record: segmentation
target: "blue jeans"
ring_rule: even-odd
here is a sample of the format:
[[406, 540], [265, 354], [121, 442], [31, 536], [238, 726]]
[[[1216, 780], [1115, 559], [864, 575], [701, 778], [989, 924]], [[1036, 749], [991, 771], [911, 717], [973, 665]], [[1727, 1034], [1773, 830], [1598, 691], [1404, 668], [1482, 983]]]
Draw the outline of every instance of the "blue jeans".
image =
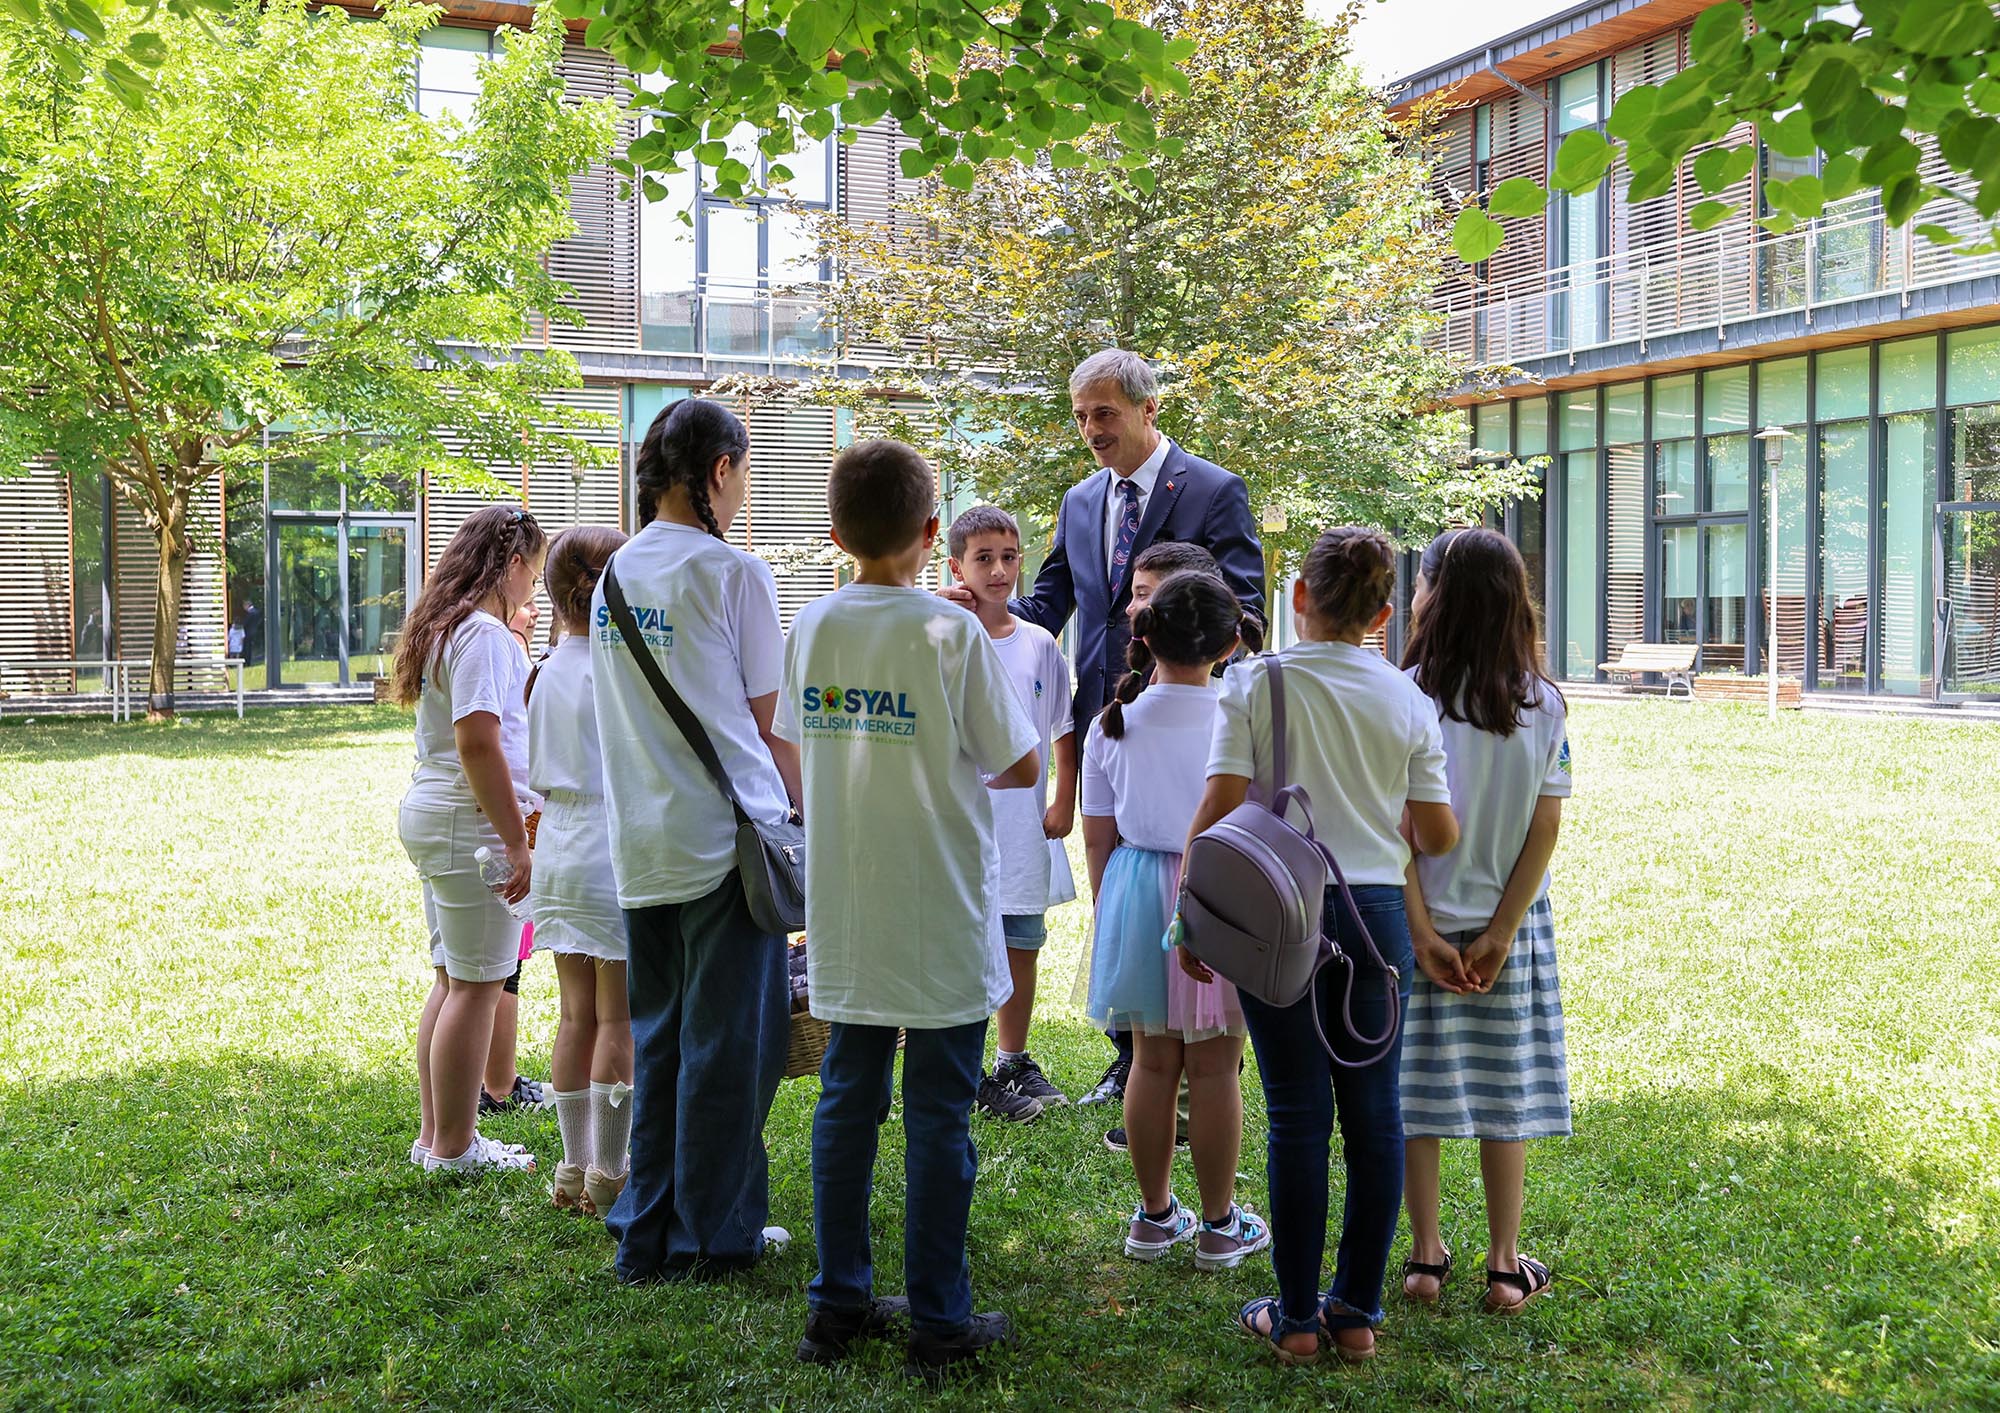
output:
[[616, 1269], [621, 1280], [636, 1281], [747, 1267], [760, 1258], [770, 1199], [763, 1128], [783, 1073], [789, 1037], [789, 991], [784, 938], [762, 932], [750, 917], [734, 871], [714, 891], [695, 901], [627, 910], [628, 986], [635, 1060], [630, 1178], [604, 1223], [618, 1243]]
[[[972, 1311], [966, 1236], [978, 1158], [970, 1135], [970, 1112], [982, 1073], [986, 1019], [950, 1028], [907, 1031], [903, 1084], [906, 1153], [905, 1278], [914, 1329], [949, 1335], [967, 1327]], [[897, 1047], [895, 1027], [834, 1023], [821, 1073], [822, 1089], [813, 1124], [814, 1227], [820, 1268], [808, 1291], [812, 1310], [865, 1311], [873, 1295], [869, 1210], [879, 1131], [890, 1110]]]
[[[1336, 962], [1323, 971], [1313, 992], [1288, 1008], [1271, 1007], [1245, 992], [1239, 997], [1260, 1069], [1268, 1116], [1267, 1174], [1273, 1262], [1281, 1296], [1275, 1335], [1314, 1330], [1324, 1308], [1327, 1325], [1336, 1329], [1377, 1325], [1386, 1265], [1398, 1222], [1403, 1180], [1403, 1133], [1399, 1097], [1400, 1033], [1387, 1055], [1362, 1070], [1335, 1066], [1321, 1047], [1310, 1007], [1317, 1007], [1326, 1038], [1349, 1059], [1368, 1053], [1350, 1038], [1341, 1017], [1347, 970]], [[1388, 1015], [1383, 972], [1375, 968], [1335, 890], [1328, 889], [1324, 928], [1356, 962], [1351, 1010], [1354, 1028], [1366, 1037], [1380, 1034]], [[1400, 1003], [1408, 1004], [1414, 956], [1400, 887], [1363, 886], [1351, 890], [1383, 961], [1400, 970]], [[1337, 1112], [1346, 1170], [1345, 1207], [1332, 1284], [1322, 1297], [1319, 1284], [1326, 1239], [1330, 1137]]]

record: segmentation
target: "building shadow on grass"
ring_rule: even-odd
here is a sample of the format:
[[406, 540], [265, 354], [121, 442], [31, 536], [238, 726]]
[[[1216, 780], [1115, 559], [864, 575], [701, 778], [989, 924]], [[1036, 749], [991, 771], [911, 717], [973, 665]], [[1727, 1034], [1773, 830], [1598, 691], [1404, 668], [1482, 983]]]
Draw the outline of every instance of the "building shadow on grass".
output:
[[[809, 1139], [814, 1080], [784, 1085], [769, 1129], [776, 1217], [798, 1233], [792, 1249], [756, 1272], [715, 1286], [618, 1287], [602, 1227], [548, 1207], [541, 1177], [427, 1178], [406, 1163], [416, 1096], [403, 1064], [316, 1067], [234, 1053], [17, 1091], [0, 1111], [0, 1145], [13, 1198], [0, 1212], [0, 1369], [28, 1406], [269, 1406], [321, 1401], [441, 1406], [918, 1407], [928, 1402], [902, 1386], [899, 1353], [879, 1345], [837, 1375], [801, 1368], [790, 1359], [811, 1274]], [[970, 1239], [979, 1306], [1013, 1311], [1025, 1343], [989, 1380], [946, 1395], [946, 1406], [983, 1406], [1002, 1388], [1020, 1407], [1353, 1406], [1480, 1399], [1482, 1406], [1628, 1405], [1687, 1399], [1741, 1407], [1867, 1401], [1976, 1406], [2000, 1375], [1977, 1333], [2000, 1315], [1994, 1202], [1948, 1163], [1933, 1170], [1865, 1108], [1792, 1093], [1783, 1074], [1749, 1069], [1734, 1081], [1580, 1104], [1574, 1141], [1540, 1146], [1531, 1160], [1526, 1246], [1555, 1265], [1557, 1288], [1518, 1321], [1477, 1315], [1482, 1230], [1468, 1154], [1452, 1157], [1446, 1209], [1461, 1269], [1441, 1312], [1417, 1312], [1391, 1299], [1381, 1358], [1364, 1373], [1283, 1373], [1229, 1327], [1236, 1306], [1273, 1286], [1266, 1264], [1207, 1278], [1172, 1260], [1145, 1267], [1122, 1259], [1117, 1234], [1132, 1197], [1129, 1166], [1101, 1146], [1104, 1110], [1060, 1113], [1029, 1127], [976, 1126], [983, 1162]], [[878, 1290], [901, 1290], [901, 1127], [884, 1129], [875, 1224]], [[1094, 1068], [1103, 1043], [1083, 1023], [1055, 1020], [1036, 1043], [1052, 1073]], [[549, 1168], [559, 1148], [552, 1118], [525, 1114], [486, 1121], [491, 1135], [529, 1144]], [[1243, 1199], [1264, 1205], [1261, 1105], [1251, 1102]]]

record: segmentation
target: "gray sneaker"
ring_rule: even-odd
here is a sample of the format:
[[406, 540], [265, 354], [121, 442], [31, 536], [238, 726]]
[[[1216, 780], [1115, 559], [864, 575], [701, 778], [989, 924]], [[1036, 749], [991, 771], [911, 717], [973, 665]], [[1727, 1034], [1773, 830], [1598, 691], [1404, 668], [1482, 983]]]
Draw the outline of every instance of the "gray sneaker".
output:
[[1043, 1114], [1042, 1102], [1008, 1088], [989, 1075], [980, 1078], [975, 1108], [992, 1118], [1021, 1123], [1032, 1122]]
[[1228, 1220], [1218, 1224], [1202, 1221], [1196, 1241], [1194, 1261], [1198, 1270], [1217, 1271], [1234, 1269], [1247, 1258], [1268, 1248], [1272, 1240], [1269, 1225], [1254, 1213], [1234, 1205]]
[[1142, 1204], [1133, 1214], [1125, 1240], [1124, 1253], [1131, 1259], [1148, 1262], [1158, 1260], [1178, 1244], [1195, 1239], [1199, 1223], [1194, 1215], [1179, 1204], [1177, 1199], [1170, 1198], [1170, 1208], [1164, 1220], [1155, 1221], [1146, 1215]]

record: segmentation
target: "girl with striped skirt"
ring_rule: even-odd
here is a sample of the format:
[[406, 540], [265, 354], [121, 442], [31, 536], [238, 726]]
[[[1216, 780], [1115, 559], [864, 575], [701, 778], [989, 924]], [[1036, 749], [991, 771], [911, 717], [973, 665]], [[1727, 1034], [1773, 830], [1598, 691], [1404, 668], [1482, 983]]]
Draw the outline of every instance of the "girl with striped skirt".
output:
[[1406, 899], [1418, 968], [1404, 1025], [1400, 1082], [1405, 1138], [1405, 1194], [1414, 1240], [1404, 1271], [1405, 1295], [1424, 1304], [1437, 1301], [1454, 1262], [1439, 1227], [1440, 1139], [1478, 1138], [1488, 1220], [1485, 1308], [1498, 1314], [1515, 1312], [1549, 1288], [1549, 1268], [1519, 1251], [1527, 1140], [1571, 1134], [1567, 1069], [1547, 870], [1556, 845], [1562, 800], [1571, 793], [1571, 762], [1562, 697], [1546, 676], [1536, 649], [1536, 615], [1522, 559], [1506, 538], [1484, 529], [1447, 532], [1423, 556], [1404, 666], [1440, 710], [1453, 810], [1462, 825], [1461, 843], [1449, 856], [1417, 858], [1409, 873]]

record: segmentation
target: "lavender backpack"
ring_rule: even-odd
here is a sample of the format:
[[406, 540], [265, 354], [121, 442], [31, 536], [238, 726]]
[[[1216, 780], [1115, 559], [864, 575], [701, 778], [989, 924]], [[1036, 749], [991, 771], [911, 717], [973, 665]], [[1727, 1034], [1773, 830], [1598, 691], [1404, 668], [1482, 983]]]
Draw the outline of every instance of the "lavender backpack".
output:
[[[1239, 989], [1274, 1007], [1290, 1007], [1308, 994], [1323, 969], [1336, 960], [1348, 970], [1340, 1012], [1348, 1036], [1370, 1054], [1351, 1061], [1335, 1053], [1312, 1006], [1315, 1027], [1329, 1056], [1344, 1068], [1366, 1068], [1389, 1054], [1400, 1028], [1398, 971], [1384, 962], [1363, 921], [1336, 860], [1314, 836], [1310, 800], [1303, 787], [1286, 784], [1286, 719], [1284, 682], [1278, 657], [1265, 656], [1272, 717], [1273, 763], [1270, 804], [1250, 799], [1191, 841], [1186, 852], [1179, 907], [1180, 941], [1200, 960]], [[1355, 963], [1321, 928], [1329, 876], [1385, 982], [1388, 1022], [1382, 1034], [1370, 1038], [1355, 1030], [1350, 1011], [1356, 976]], [[1301, 830], [1284, 817], [1294, 803], [1305, 823]]]

